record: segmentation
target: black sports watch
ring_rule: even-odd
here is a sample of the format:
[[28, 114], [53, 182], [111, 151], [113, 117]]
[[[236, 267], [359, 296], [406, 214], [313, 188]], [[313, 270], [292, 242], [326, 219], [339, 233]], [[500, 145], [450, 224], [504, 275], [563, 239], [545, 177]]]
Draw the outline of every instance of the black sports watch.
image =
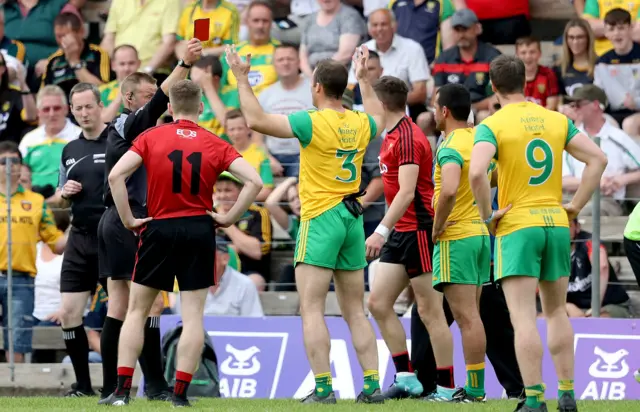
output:
[[190, 68], [193, 66], [188, 64], [187, 64], [183, 61], [185, 60], [180, 59], [178, 62], [178, 66], [186, 68]]

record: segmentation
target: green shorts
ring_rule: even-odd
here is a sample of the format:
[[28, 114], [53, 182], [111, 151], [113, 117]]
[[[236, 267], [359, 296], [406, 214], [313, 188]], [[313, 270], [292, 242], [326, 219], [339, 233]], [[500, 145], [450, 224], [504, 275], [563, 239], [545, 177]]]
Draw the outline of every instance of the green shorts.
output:
[[489, 281], [490, 277], [490, 266], [491, 262], [490, 245], [490, 237], [486, 235], [480, 235], [456, 240], [450, 240], [438, 241], [434, 247], [433, 260], [434, 267], [433, 274], [433, 285], [436, 290], [442, 291], [444, 286], [448, 284], [460, 284], [480, 286]]
[[297, 238], [294, 259], [294, 266], [301, 263], [337, 270], [359, 270], [367, 266], [365, 251], [365, 236], [362, 216], [355, 218], [347, 209], [343, 202], [312, 219], [300, 222], [300, 226]]
[[531, 227], [518, 230], [507, 235], [496, 237], [494, 253], [495, 279], [499, 280], [511, 276], [531, 276], [546, 281], [555, 281], [562, 277], [570, 276], [571, 269], [571, 249], [569, 227]]

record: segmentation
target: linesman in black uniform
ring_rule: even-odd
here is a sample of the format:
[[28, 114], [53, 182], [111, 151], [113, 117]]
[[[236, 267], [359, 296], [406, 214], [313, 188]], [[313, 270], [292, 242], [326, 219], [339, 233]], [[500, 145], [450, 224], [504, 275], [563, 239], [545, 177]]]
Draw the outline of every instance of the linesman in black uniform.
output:
[[82, 130], [79, 138], [66, 145], [62, 153], [57, 194], [58, 205], [63, 208], [71, 206], [72, 223], [62, 264], [60, 286], [62, 296], [61, 303], [62, 310], [61, 321], [64, 341], [76, 375], [76, 382], [66, 396], [72, 397], [95, 396], [91, 383], [88, 363], [89, 345], [83, 322], [83, 315], [90, 296], [95, 292], [99, 276], [98, 265], [98, 241], [97, 234], [98, 224], [105, 209], [103, 203], [105, 171], [105, 152], [107, 137], [107, 125], [101, 122], [102, 105], [97, 87], [88, 83], [79, 83], [71, 89], [69, 96], [71, 111]]
[[[104, 404], [117, 385], [118, 343], [121, 329], [128, 307], [129, 287], [134, 267], [138, 241], [134, 233], [124, 227], [114, 204], [107, 179], [105, 177], [105, 204], [107, 208], [100, 222], [99, 229], [99, 250], [100, 278], [107, 278], [107, 291], [109, 298], [108, 310], [101, 337], [101, 352], [103, 364], [103, 389], [99, 404]], [[202, 44], [196, 39], [191, 39], [187, 45], [187, 49], [183, 58], [170, 75], [158, 89], [155, 79], [151, 76], [140, 72], [131, 74], [122, 82], [121, 93], [125, 108], [122, 114], [115, 118], [109, 126], [106, 154], [106, 177], [117, 162], [129, 149], [137, 136], [151, 127], [155, 127], [158, 120], [166, 110], [169, 102], [168, 91], [175, 83], [186, 78], [190, 68], [202, 55]], [[172, 396], [163, 373], [160, 348], [159, 316], [162, 310], [162, 305], [154, 305], [146, 324], [143, 350], [139, 360], [144, 376], [146, 388], [145, 392], [148, 400], [170, 400]], [[127, 181], [130, 206], [135, 218], [147, 217], [146, 202], [147, 183], [145, 169], [141, 166]]]

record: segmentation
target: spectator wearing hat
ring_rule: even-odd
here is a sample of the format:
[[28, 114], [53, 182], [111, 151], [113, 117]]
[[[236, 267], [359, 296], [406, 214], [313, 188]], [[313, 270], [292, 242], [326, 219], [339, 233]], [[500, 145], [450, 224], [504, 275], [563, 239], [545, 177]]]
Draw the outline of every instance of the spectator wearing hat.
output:
[[[230, 253], [230, 249], [227, 242], [224, 238], [216, 237], [216, 250], [215, 285], [210, 287], [205, 302], [204, 315], [209, 316], [230, 316], [253, 317], [262, 317], [264, 314], [258, 291], [252, 281], [246, 276], [233, 268], [229, 265]], [[176, 313], [180, 313], [180, 297], [176, 293], [175, 304], [172, 310]]]
[[[473, 11], [469, 9], [462, 9], [455, 12], [451, 20], [455, 38], [457, 44], [441, 53], [435, 62], [432, 73], [434, 78], [435, 88], [433, 95], [434, 99], [439, 88], [450, 83], [464, 85], [470, 92], [473, 112], [478, 123], [488, 116], [497, 100], [491, 90], [489, 79], [489, 72], [490, 62], [496, 57], [501, 54], [499, 50], [486, 43], [479, 41], [478, 37], [482, 31], [482, 27]], [[432, 135], [434, 123], [432, 112], [425, 112], [418, 117], [417, 122], [427, 135]]]
[[[623, 216], [623, 203], [628, 185], [640, 182], [640, 147], [628, 134], [607, 122], [604, 112], [607, 104], [607, 97], [602, 89], [594, 85], [586, 85], [574, 91], [573, 95], [565, 98], [583, 121], [579, 127], [580, 131], [593, 138], [600, 137], [600, 146], [608, 158], [608, 164], [603, 175], [600, 186], [602, 196], [600, 212], [602, 216]], [[563, 162], [563, 190], [572, 195], [578, 188], [585, 164], [565, 152]], [[592, 205], [590, 201], [583, 209], [580, 216], [592, 216]]]
[[[242, 272], [252, 280], [259, 291], [265, 290], [266, 285], [270, 278], [271, 250], [272, 226], [269, 213], [267, 209], [253, 204], [235, 224], [227, 228], [219, 228], [219, 234], [226, 242], [231, 243], [231, 247], [237, 252], [240, 258]], [[218, 211], [224, 213], [228, 212], [237, 200], [242, 188], [242, 182], [229, 173], [223, 172], [219, 177], [215, 186], [215, 199], [214, 208]]]

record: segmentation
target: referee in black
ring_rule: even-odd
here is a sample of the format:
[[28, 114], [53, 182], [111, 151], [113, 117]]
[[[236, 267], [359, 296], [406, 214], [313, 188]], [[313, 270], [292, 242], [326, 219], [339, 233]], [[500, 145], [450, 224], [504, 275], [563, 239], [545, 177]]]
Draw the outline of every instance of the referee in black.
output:
[[79, 83], [72, 88], [69, 98], [72, 113], [82, 130], [80, 136], [66, 145], [62, 153], [57, 194], [58, 205], [63, 208], [71, 207], [72, 219], [70, 232], [62, 263], [60, 283], [61, 299], [61, 321], [64, 341], [76, 375], [76, 382], [65, 396], [72, 397], [95, 396], [91, 383], [88, 360], [89, 346], [83, 322], [83, 315], [90, 296], [95, 292], [99, 276], [98, 261], [98, 224], [105, 209], [103, 202], [105, 171], [105, 152], [107, 137], [107, 125], [101, 122], [102, 105], [97, 87], [88, 83]]
[[[122, 325], [128, 308], [129, 287], [135, 263], [138, 241], [134, 233], [124, 227], [112, 198], [107, 177], [118, 160], [128, 151], [136, 137], [148, 129], [156, 126], [158, 119], [166, 112], [169, 101], [168, 91], [175, 83], [186, 78], [192, 65], [199, 59], [202, 53], [202, 45], [196, 38], [188, 42], [185, 55], [159, 89], [153, 76], [139, 72], [129, 75], [121, 84], [121, 94], [125, 108], [122, 114], [115, 118], [109, 126], [106, 151], [105, 202], [106, 209], [98, 227], [100, 275], [101, 281], [106, 278], [109, 303], [101, 338], [101, 351], [103, 367], [103, 389], [99, 403], [104, 405], [117, 385], [118, 344]], [[145, 393], [148, 400], [169, 401], [172, 396], [165, 379], [162, 366], [159, 321], [159, 316], [162, 310], [161, 305], [154, 305], [146, 324], [143, 350], [139, 360], [145, 381]], [[141, 166], [127, 181], [129, 201], [133, 213], [136, 218], [146, 217], [147, 180], [145, 169]]]

